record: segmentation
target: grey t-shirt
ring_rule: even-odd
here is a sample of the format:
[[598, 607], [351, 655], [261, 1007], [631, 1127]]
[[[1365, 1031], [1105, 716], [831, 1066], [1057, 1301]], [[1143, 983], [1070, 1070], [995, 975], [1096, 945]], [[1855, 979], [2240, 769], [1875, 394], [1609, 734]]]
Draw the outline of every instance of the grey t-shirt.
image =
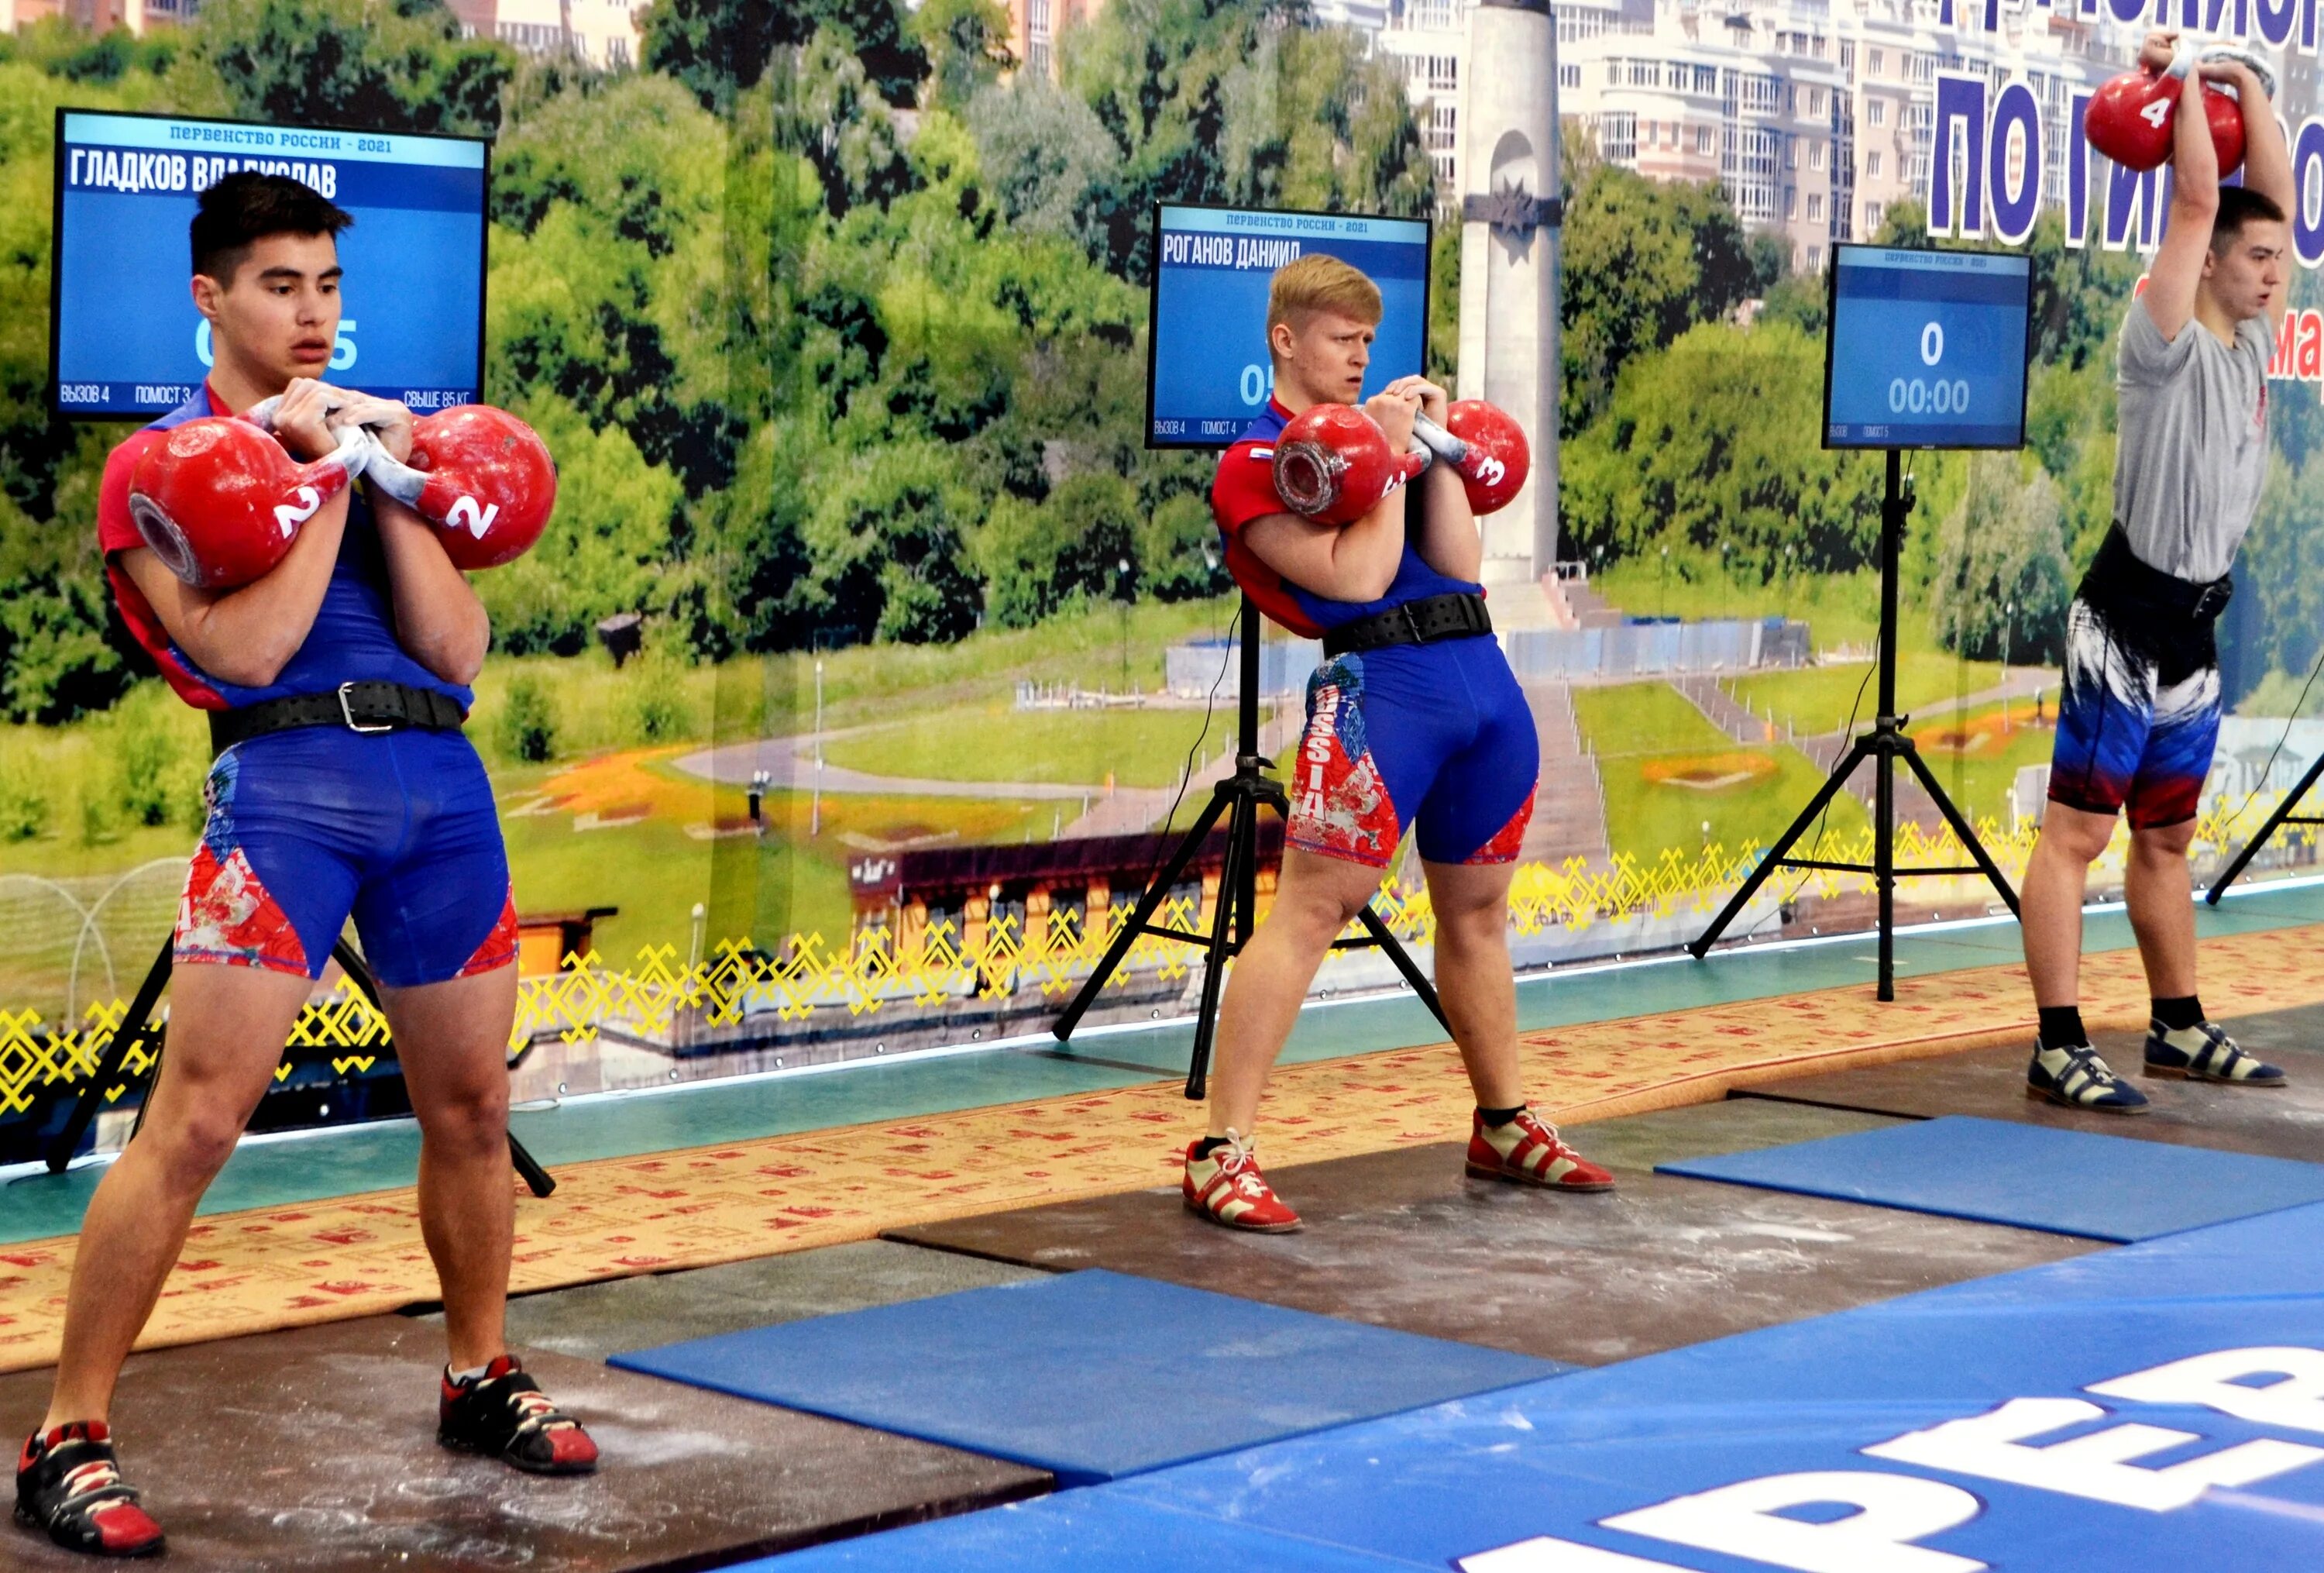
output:
[[2135, 555], [2149, 566], [2190, 581], [2207, 582], [2227, 574], [2256, 508], [2267, 470], [2267, 372], [2273, 341], [2272, 323], [2265, 314], [2239, 323], [2232, 348], [2192, 318], [2173, 340], [2166, 340], [2142, 302], [2134, 300], [2118, 337], [2118, 448], [2115, 487], [2115, 510]]

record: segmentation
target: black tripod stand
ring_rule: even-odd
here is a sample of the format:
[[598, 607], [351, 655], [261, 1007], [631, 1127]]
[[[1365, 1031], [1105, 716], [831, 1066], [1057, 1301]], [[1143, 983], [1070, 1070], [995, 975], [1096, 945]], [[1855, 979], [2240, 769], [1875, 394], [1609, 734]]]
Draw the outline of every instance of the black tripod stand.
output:
[[[1900, 451], [1887, 449], [1880, 548], [1881, 607], [1877, 650], [1878, 709], [1873, 730], [1858, 737], [1812, 800], [1778, 839], [1703, 934], [1686, 948], [1701, 959], [1778, 867], [1870, 874], [1876, 882], [1878, 902], [1877, 1000], [1893, 1001], [1894, 889], [1897, 877], [1982, 874], [2015, 915], [2017, 896], [1976, 837], [1974, 830], [1946, 794], [1903, 728], [1907, 717], [1896, 715], [1897, 565], [1904, 523], [1916, 500], [1902, 486]], [[1862, 762], [1875, 763], [1874, 860], [1870, 865], [1787, 856]], [[1910, 767], [1975, 864], [1969, 866], [1896, 868], [1894, 856], [1895, 770], [1900, 758]]]
[[2324, 755], [2319, 755], [2254, 837], [2250, 838], [2205, 894], [2207, 902], [2216, 907], [2225, 893], [2282, 826], [2288, 825], [2324, 826], [2324, 817], [2299, 814], [2294, 812], [2324, 773]]
[[[152, 1075], [157, 1080], [167, 1026], [153, 1020], [153, 1013], [172, 970], [172, 942], [167, 938], [96, 1069], [80, 1092], [64, 1126], [50, 1143], [43, 1157], [51, 1174], [64, 1172], [105, 1096], [105, 1089], [121, 1077], [128, 1056], [139, 1043], [146, 1044]], [[555, 1181], [512, 1133], [507, 1137], [513, 1166], [535, 1197], [546, 1198], [555, 1189]], [[376, 985], [361, 958], [341, 938], [332, 955], [375, 1010], [381, 1005]], [[132, 1137], [143, 1122], [144, 1106], [141, 1106]]]
[[[1258, 699], [1259, 684], [1258, 612], [1246, 596], [1238, 615], [1240, 679], [1237, 754], [1234, 772], [1215, 784], [1213, 796], [1052, 1030], [1057, 1040], [1066, 1041], [1141, 934], [1173, 939], [1206, 947], [1205, 971], [1185, 1096], [1198, 1102], [1204, 1095], [1225, 963], [1247, 944], [1255, 928], [1259, 810], [1262, 803], [1287, 819], [1288, 801], [1283, 785], [1262, 773], [1270, 762], [1260, 753]], [[1208, 933], [1190, 932], [1156, 924], [1153, 916], [1188, 865], [1196, 858], [1222, 814], [1228, 818], [1227, 845]], [[1364, 936], [1334, 940], [1333, 949], [1380, 948], [1448, 1032], [1452, 1030], [1433, 986], [1369, 903], [1358, 916]]]

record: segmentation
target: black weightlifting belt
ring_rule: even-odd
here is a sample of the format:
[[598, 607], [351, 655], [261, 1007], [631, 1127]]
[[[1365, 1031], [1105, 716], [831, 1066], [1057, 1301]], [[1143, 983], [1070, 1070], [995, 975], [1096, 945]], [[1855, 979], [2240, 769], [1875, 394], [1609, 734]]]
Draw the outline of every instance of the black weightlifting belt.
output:
[[1461, 591], [1421, 598], [1326, 631], [1323, 647], [1327, 659], [1348, 653], [1396, 645], [1421, 644], [1492, 633], [1492, 628], [1483, 595]]
[[2231, 575], [2210, 581], [2188, 581], [2153, 567], [2135, 556], [2118, 521], [2111, 527], [2077, 592], [2089, 605], [2119, 614], [2172, 616], [2203, 625], [2213, 622], [2227, 605], [2234, 588]]
[[237, 742], [280, 731], [317, 726], [341, 726], [364, 735], [408, 728], [450, 730], [462, 726], [467, 716], [455, 700], [438, 692], [386, 681], [366, 680], [346, 683], [330, 692], [287, 697], [209, 714], [214, 756]]

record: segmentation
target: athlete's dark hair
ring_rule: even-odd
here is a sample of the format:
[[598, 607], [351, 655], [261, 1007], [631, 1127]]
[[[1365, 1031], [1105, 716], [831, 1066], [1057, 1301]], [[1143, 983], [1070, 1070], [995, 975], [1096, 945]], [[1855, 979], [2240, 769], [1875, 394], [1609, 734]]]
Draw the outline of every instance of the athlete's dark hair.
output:
[[2213, 221], [2211, 250], [2223, 257], [2240, 237], [2246, 225], [2255, 218], [2283, 224], [2287, 216], [2276, 201], [2262, 193], [2237, 185], [2220, 188], [2218, 208]]
[[241, 171], [226, 176], [203, 191], [189, 229], [193, 271], [228, 283], [255, 242], [273, 234], [336, 236], [355, 221], [352, 217], [306, 185], [284, 176]]

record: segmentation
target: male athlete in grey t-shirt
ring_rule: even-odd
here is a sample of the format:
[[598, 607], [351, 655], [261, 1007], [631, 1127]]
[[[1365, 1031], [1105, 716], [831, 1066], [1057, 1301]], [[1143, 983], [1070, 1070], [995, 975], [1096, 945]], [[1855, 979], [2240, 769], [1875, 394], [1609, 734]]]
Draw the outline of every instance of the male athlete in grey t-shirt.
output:
[[[2119, 337], [2116, 523], [2069, 609], [2065, 689], [2060, 703], [2048, 810], [2023, 883], [2022, 934], [2042, 1026], [2027, 1077], [2030, 1092], [2069, 1106], [2119, 1114], [2144, 1113], [2147, 1098], [2112, 1073], [2090, 1047], [2077, 1008], [2081, 912], [2088, 866], [2111, 840], [2116, 814], [2127, 809], [2132, 833], [2125, 893], [2153, 999], [2145, 1071], [2252, 1087], [2282, 1085], [2282, 1072], [2249, 1056], [2204, 1014], [2197, 995], [2195, 932], [2187, 850], [2216, 744], [2221, 699], [2213, 624], [2231, 588], [2227, 577], [2258, 502], [2268, 456], [2266, 364], [2287, 304], [2288, 210], [2296, 199], [2287, 146], [2260, 79], [2244, 64], [2206, 60], [2183, 81], [2173, 130], [2173, 188], [2167, 228], [2143, 294], [2130, 306]], [[2201, 101], [2203, 78], [2230, 85], [2242, 100], [2247, 148], [2243, 188], [2223, 188]], [[2175, 58], [2176, 33], [2149, 32], [2140, 62], [2159, 70]]]

